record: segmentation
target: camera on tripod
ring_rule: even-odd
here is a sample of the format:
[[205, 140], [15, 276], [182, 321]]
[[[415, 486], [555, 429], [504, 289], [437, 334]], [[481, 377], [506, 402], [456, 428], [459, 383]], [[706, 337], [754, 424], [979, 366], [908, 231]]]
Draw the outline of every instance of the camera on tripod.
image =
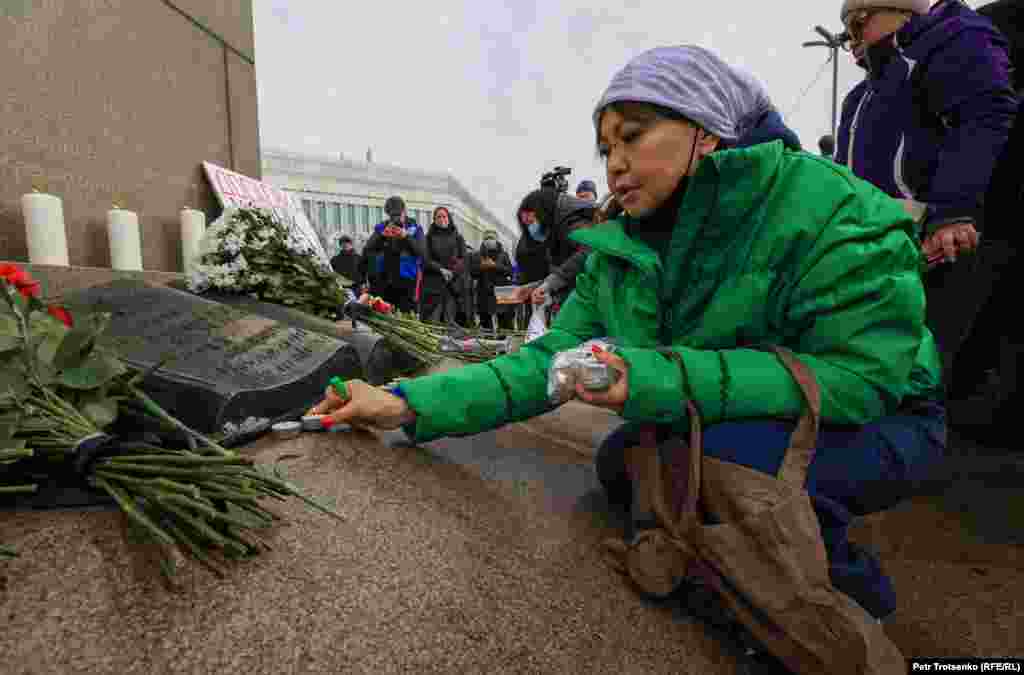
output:
[[559, 192], [568, 192], [569, 183], [566, 177], [572, 173], [571, 168], [565, 167], [555, 167], [552, 171], [543, 174], [540, 183], [541, 188], [553, 188]]

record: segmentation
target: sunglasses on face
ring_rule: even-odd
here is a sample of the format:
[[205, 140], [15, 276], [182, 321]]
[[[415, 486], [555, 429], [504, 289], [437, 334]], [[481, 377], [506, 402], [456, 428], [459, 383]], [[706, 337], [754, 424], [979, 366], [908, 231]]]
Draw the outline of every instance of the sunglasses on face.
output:
[[868, 22], [876, 15], [883, 12], [893, 12], [901, 14], [906, 17], [913, 15], [901, 9], [882, 7], [873, 8], [857, 10], [849, 13], [844, 22], [847, 33], [853, 43], [859, 43], [863, 41], [863, 32]]
[[866, 25], [870, 19], [882, 10], [878, 9], [862, 9], [850, 12], [844, 22], [846, 30], [853, 42], [861, 42], [863, 38], [863, 32]]

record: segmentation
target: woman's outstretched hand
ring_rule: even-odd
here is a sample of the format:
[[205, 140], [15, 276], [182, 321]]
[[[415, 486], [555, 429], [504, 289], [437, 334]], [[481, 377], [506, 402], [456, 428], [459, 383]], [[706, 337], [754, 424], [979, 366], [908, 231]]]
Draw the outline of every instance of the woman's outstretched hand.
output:
[[371, 427], [386, 430], [398, 428], [416, 420], [416, 415], [403, 399], [385, 390], [357, 379], [345, 382], [346, 398], [339, 394], [331, 384], [325, 390], [325, 398], [306, 413], [310, 416], [329, 416], [334, 424], [344, 423], [356, 428], [364, 428]]
[[580, 382], [576, 386], [576, 394], [579, 399], [589, 404], [609, 409], [621, 415], [629, 396], [628, 375], [628, 365], [622, 358], [595, 345], [592, 349], [595, 358], [619, 373], [619, 378], [609, 388], [602, 391], [587, 391]]

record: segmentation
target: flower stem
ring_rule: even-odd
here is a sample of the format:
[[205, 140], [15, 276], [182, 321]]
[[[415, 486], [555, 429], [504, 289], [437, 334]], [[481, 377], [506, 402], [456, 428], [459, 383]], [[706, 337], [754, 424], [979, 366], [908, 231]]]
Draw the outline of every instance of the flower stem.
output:
[[0, 450], [0, 461], [7, 461], [33, 457], [35, 452], [30, 448], [21, 448], [19, 449], [6, 449]]
[[162, 543], [173, 546], [176, 542], [172, 537], [136, 507], [133, 497], [102, 476], [97, 476], [95, 480], [96, 484], [112, 496], [129, 518], [141, 526]]
[[179, 430], [191, 435], [222, 456], [233, 457], [237, 454], [227, 450], [211, 439], [190, 428], [169, 414], [146, 394], [130, 383], [126, 385], [129, 390], [150, 413], [167, 422]]
[[92, 421], [86, 417], [74, 406], [59, 396], [48, 387], [42, 387], [44, 395], [49, 396], [56, 406], [66, 412], [70, 418], [75, 420], [82, 427], [90, 429], [92, 434], [100, 431]]
[[29, 485], [7, 486], [0, 486], [0, 495], [23, 494], [32, 494], [37, 492], [38, 488], [38, 484], [31, 484]]

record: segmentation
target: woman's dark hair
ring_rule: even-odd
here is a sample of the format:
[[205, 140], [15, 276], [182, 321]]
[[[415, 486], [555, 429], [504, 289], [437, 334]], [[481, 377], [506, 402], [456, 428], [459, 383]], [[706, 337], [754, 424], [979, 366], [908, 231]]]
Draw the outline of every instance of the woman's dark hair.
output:
[[454, 228], [454, 221], [452, 215], [450, 211], [447, 207], [443, 206], [437, 206], [433, 211], [431, 221], [431, 226], [436, 222], [436, 218], [439, 211], [443, 211], [448, 214], [449, 221], [449, 225]]
[[[620, 101], [611, 103], [603, 109], [601, 115], [610, 110], [617, 112], [627, 120], [645, 123], [661, 119], [683, 122], [702, 129], [702, 126], [676, 111], [667, 107], [647, 102]], [[599, 149], [600, 143], [600, 127], [601, 117], [599, 117], [595, 132], [595, 144]]]

